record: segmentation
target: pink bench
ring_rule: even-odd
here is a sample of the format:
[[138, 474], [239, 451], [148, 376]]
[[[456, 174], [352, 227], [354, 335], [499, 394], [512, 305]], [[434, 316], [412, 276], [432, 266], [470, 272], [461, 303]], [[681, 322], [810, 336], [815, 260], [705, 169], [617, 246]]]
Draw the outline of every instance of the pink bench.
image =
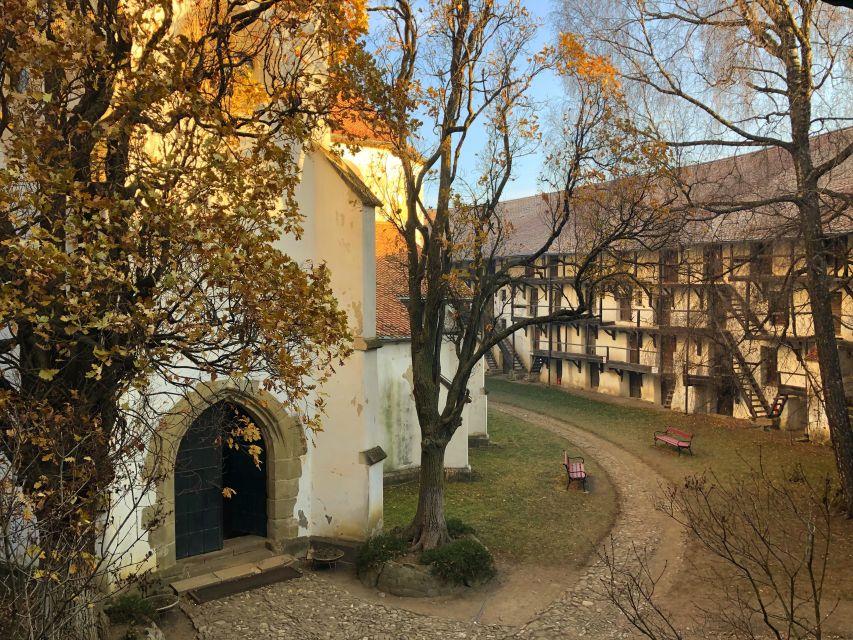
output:
[[584, 491], [586, 491], [586, 480], [587, 476], [584, 465], [584, 459], [581, 457], [569, 457], [566, 451], [564, 451], [564, 455], [563, 466], [565, 467], [567, 474], [567, 482], [566, 489], [567, 491], [572, 481], [576, 480], [580, 481]]
[[692, 456], [692, 448], [691, 448], [693, 436], [692, 434], [670, 426], [663, 431], [656, 431], [654, 434], [654, 444], [656, 445], [658, 441], [662, 442], [671, 446], [675, 447], [679, 454], [684, 450], [688, 451]]

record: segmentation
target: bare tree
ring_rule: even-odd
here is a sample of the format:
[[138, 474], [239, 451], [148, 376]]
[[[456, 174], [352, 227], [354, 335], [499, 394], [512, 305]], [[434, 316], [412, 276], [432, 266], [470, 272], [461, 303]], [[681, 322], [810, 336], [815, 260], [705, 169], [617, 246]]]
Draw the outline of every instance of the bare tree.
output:
[[[415, 400], [422, 437], [419, 505], [408, 532], [415, 548], [432, 548], [448, 541], [444, 512], [443, 452], [462, 420], [470, 374], [484, 354], [519, 329], [555, 320], [578, 321], [590, 317], [590, 298], [606, 278], [619, 276], [622, 259], [618, 250], [627, 242], [643, 236], [653, 239], [660, 209], [651, 202], [652, 173], [664, 150], [658, 145], [643, 145], [619, 122], [620, 95], [606, 59], [587, 55], [574, 38], [565, 37], [557, 51], [530, 52], [536, 27], [519, 1], [440, 1], [421, 12], [404, 0], [373, 8], [384, 21], [372, 94], [374, 121], [401, 161], [406, 203], [387, 214], [401, 236], [408, 279], [408, 299]], [[516, 229], [502, 213], [500, 201], [513, 174], [513, 160], [539, 142], [536, 106], [527, 98], [532, 80], [553, 65], [569, 78], [578, 91], [549, 165], [549, 183], [555, 192], [543, 196], [546, 212], [542, 233], [520, 258], [513, 250], [526, 230]], [[514, 283], [558, 245], [573, 256], [566, 265], [573, 281], [571, 302], [540, 316], [520, 319], [502, 328], [491, 322], [497, 291]], [[439, 354], [445, 339], [452, 340], [459, 366], [443, 372]], [[619, 189], [579, 188], [608, 178], [619, 178]], [[475, 153], [470, 149], [478, 132], [487, 140]], [[467, 175], [463, 168], [475, 159], [479, 170]]]
[[[825, 622], [829, 614], [824, 603], [826, 577], [832, 536], [831, 485], [829, 480], [813, 484], [798, 466], [783, 478], [772, 478], [761, 468], [738, 481], [723, 481], [716, 477], [695, 476], [687, 478], [682, 487], [668, 487], [659, 508], [687, 531], [687, 535], [721, 564], [709, 566], [704, 576], [714, 593], [713, 606], [698, 605], [698, 609], [714, 626], [739, 638], [756, 640], [769, 632], [777, 640], [823, 637]], [[679, 640], [686, 635], [656, 589], [662, 573], [652, 571], [645, 550], [633, 548], [624, 556], [619, 556], [612, 545], [601, 554], [609, 574], [603, 582], [603, 593], [643, 635], [654, 640]]]
[[612, 54], [638, 114], [645, 118], [648, 135], [699, 157], [701, 150], [766, 148], [775, 150], [790, 169], [790, 181], [771, 180], [762, 191], [732, 193], [719, 189], [688, 199], [689, 204], [705, 214], [719, 216], [742, 211], [763, 211], [781, 221], [792, 220], [802, 241], [805, 261], [805, 285], [808, 291], [826, 414], [849, 514], [853, 518], [853, 442], [834, 331], [831, 295], [833, 274], [829, 266], [828, 238], [835, 229], [850, 229], [852, 196], [848, 188], [834, 189], [830, 184], [831, 176], [851, 160], [853, 144], [849, 130], [838, 135], [816, 135], [853, 124], [848, 75], [853, 34], [849, 12], [815, 0], [679, 0], [672, 2], [625, 0], [589, 13], [574, 3], [564, 3], [564, 13], [573, 25], [583, 24], [591, 42]]

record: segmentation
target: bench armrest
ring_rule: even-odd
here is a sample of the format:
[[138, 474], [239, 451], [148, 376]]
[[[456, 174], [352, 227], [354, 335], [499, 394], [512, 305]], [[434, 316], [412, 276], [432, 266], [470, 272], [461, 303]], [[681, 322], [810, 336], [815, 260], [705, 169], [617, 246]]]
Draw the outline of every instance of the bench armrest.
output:
[[584, 458], [577, 456], [579, 457], [568, 457], [567, 460], [571, 462], [572, 461], [580, 461], [583, 465], [584, 461]]

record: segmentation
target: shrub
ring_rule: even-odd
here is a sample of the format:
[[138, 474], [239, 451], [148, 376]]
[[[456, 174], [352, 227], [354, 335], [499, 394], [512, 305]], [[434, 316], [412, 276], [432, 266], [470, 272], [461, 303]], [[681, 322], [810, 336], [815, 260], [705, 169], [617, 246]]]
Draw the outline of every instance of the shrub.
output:
[[115, 598], [104, 610], [112, 623], [141, 623], [156, 620], [158, 616], [155, 608], [150, 602], [146, 602], [139, 594], [125, 594]]
[[448, 518], [446, 521], [448, 532], [451, 538], [458, 538], [464, 535], [475, 533], [475, 529], [458, 518]]
[[485, 582], [495, 575], [495, 568], [493, 559], [488, 549], [479, 542], [471, 539], [459, 539], [451, 542], [441, 547], [424, 552], [421, 557], [422, 563], [431, 565], [434, 574], [453, 583], [471, 586]]
[[379, 565], [389, 560], [402, 555], [408, 551], [409, 545], [405, 540], [390, 534], [380, 534], [369, 539], [359, 548], [356, 557], [356, 569], [359, 574], [368, 569]]

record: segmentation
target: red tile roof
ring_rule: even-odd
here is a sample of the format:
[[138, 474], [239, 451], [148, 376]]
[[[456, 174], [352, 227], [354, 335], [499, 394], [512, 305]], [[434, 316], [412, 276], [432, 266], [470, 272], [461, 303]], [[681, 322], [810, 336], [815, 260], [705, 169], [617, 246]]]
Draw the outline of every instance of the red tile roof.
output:
[[408, 311], [401, 298], [408, 296], [407, 273], [407, 267], [405, 261], [405, 254], [395, 254], [376, 257], [376, 313], [377, 337], [388, 339], [409, 339], [411, 334]]
[[391, 142], [388, 132], [380, 131], [375, 124], [370, 122], [369, 115], [353, 109], [340, 112], [332, 128], [332, 141], [343, 143], [357, 143], [368, 146], [388, 147]]

